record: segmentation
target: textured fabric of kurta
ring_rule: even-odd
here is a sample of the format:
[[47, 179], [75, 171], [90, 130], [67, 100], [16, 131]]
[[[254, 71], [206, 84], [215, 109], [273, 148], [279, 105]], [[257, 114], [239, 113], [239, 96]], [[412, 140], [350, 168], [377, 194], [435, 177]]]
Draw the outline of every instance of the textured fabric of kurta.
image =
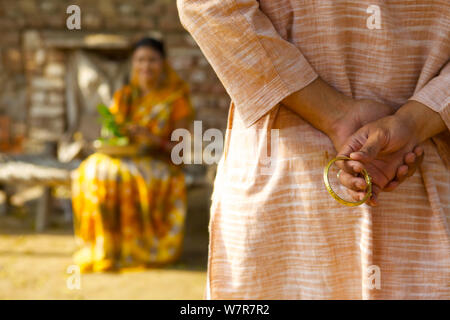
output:
[[[410, 1], [404, 0], [380, 1], [301, 0], [177, 0], [181, 22], [197, 42], [232, 99], [224, 152], [219, 165], [212, 198], [208, 271], [207, 297], [214, 299], [450, 299], [450, 174], [432, 139], [424, 142], [425, 156], [421, 169], [393, 192], [380, 194], [378, 207], [346, 207], [333, 200], [325, 189], [322, 178], [323, 166], [337, 153], [329, 138], [280, 103], [285, 97], [309, 84], [318, 76], [349, 97], [373, 99], [398, 108], [409, 99], [417, 100], [439, 113], [450, 128], [450, 3], [445, 0]], [[440, 136], [448, 140], [448, 131]], [[269, 167], [266, 153], [272, 157]]]

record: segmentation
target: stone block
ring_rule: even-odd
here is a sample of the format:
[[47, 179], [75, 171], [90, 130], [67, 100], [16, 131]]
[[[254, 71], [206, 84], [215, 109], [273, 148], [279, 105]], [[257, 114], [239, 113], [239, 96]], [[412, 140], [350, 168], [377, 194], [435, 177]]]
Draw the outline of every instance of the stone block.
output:
[[46, 13], [56, 13], [59, 6], [58, 7], [58, 2], [60, 1], [46, 0], [40, 0], [39, 2], [39, 6], [42, 11]]
[[6, 32], [1, 35], [1, 39], [0, 44], [2, 46], [20, 46], [20, 33], [17, 31], [11, 31], [13, 30]]
[[48, 64], [47, 64], [44, 71], [45, 76], [52, 77], [64, 77], [66, 69], [64, 64], [55, 62], [53, 62]]
[[50, 62], [65, 62], [66, 56], [63, 51], [54, 49], [52, 50], [48, 50], [47, 54], [49, 63]]
[[165, 15], [159, 18], [159, 28], [163, 31], [167, 32], [168, 31], [185, 31], [184, 27], [181, 24], [179, 20], [178, 16], [168, 15], [170, 16]]
[[22, 12], [27, 15], [36, 15], [39, 9], [37, 5], [36, 0], [18, 0], [17, 2]]
[[146, 16], [145, 17], [141, 17], [140, 20], [139, 24], [139, 28], [146, 30], [152, 29], [155, 28], [156, 24], [156, 22], [155, 18]]
[[24, 31], [23, 38], [24, 47], [29, 50], [34, 50], [38, 49], [43, 46], [42, 45], [42, 40], [38, 31], [34, 30], [30, 30], [25, 32]]
[[118, 9], [118, 13], [120, 16], [124, 15], [131, 16], [135, 16], [137, 12], [137, 10], [136, 6], [135, 6], [130, 3], [123, 3], [119, 5]]
[[156, 1], [152, 1], [149, 3], [144, 5], [142, 9], [142, 13], [146, 16], [158, 17], [163, 15], [165, 10], [164, 5]]
[[113, 1], [109, 0], [99, 0], [98, 3], [98, 9], [100, 14], [106, 18], [110, 18], [111, 19], [115, 17], [117, 12], [117, 10]]
[[38, 50], [34, 52], [34, 61], [36, 65], [37, 66], [41, 66], [45, 63], [47, 55], [46, 51], [43, 49], [38, 49]]
[[118, 24], [121, 28], [130, 29], [134, 29], [138, 27], [140, 22], [136, 17], [130, 16], [120, 16], [118, 19]]
[[175, 70], [187, 69], [191, 69], [192, 68], [194, 64], [194, 60], [193, 57], [188, 57], [190, 56], [185, 57], [179, 56], [174, 57], [170, 58], [170, 62], [172, 66]]
[[87, 29], [92, 30], [96, 30], [100, 29], [103, 25], [103, 21], [101, 16], [94, 12], [89, 12], [83, 13], [82, 11], [81, 24], [81, 28], [82, 30]]
[[55, 14], [57, 15], [53, 15], [47, 16], [44, 20], [47, 27], [61, 29], [66, 28], [66, 22], [67, 16], [63, 15], [61, 15]]
[[202, 70], [196, 69], [192, 71], [190, 75], [190, 81], [193, 82], [201, 83], [205, 81], [206, 81], [207, 77], [205, 72]]
[[59, 141], [63, 132], [63, 127], [59, 128], [54, 128], [50, 129], [45, 127], [31, 127], [29, 131], [28, 136], [33, 138], [32, 139], [35, 141]]
[[18, 48], [8, 48], [5, 53], [3, 57], [4, 59], [4, 63], [5, 69], [9, 70], [13, 72], [21, 72], [23, 69], [22, 53], [21, 52]]
[[31, 103], [34, 104], [41, 104], [46, 102], [48, 97], [47, 93], [44, 91], [36, 91], [31, 94]]
[[31, 84], [33, 89], [42, 90], [43, 90], [64, 89], [65, 85], [64, 80], [57, 78], [36, 77], [32, 79]]
[[17, 30], [19, 26], [19, 22], [12, 18], [10, 18], [2, 17], [0, 20], [0, 30], [7, 31], [13, 30]]
[[64, 94], [63, 93], [51, 92], [48, 97], [48, 102], [53, 105], [63, 105], [65, 98]]
[[64, 114], [64, 108], [60, 106], [51, 105], [43, 104], [34, 104], [30, 106], [30, 116], [34, 118], [49, 118], [62, 117]]
[[191, 102], [195, 109], [207, 107], [208, 103], [207, 99], [204, 95], [200, 95], [192, 94], [191, 97]]

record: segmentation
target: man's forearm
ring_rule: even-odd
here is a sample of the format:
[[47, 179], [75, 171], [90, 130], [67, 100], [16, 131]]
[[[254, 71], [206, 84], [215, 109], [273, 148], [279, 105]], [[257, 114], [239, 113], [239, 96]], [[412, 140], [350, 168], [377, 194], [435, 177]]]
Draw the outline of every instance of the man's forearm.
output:
[[347, 97], [329, 85], [319, 77], [307, 86], [285, 98], [282, 103], [299, 115], [313, 126], [328, 135], [333, 134], [335, 124], [345, 115], [348, 110], [349, 102], [352, 99]]

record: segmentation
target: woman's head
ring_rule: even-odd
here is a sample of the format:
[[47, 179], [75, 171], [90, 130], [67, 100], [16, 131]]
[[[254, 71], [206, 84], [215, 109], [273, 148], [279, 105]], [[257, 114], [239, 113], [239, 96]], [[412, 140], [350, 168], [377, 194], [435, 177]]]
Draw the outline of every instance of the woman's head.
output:
[[133, 75], [140, 84], [154, 84], [157, 82], [163, 71], [166, 55], [163, 42], [152, 38], [143, 38], [135, 44], [132, 57], [132, 63]]

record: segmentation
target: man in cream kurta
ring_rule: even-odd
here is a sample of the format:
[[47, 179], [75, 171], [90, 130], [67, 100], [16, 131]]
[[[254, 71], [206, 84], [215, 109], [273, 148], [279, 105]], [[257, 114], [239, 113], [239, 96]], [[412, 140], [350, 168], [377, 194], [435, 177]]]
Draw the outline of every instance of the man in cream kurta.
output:
[[[317, 0], [177, 0], [181, 22], [197, 42], [232, 99], [224, 152], [219, 165], [212, 198], [207, 296], [216, 299], [450, 299], [450, 174], [444, 163], [445, 158], [431, 139], [423, 143], [425, 157], [419, 170], [393, 192], [380, 194], [378, 206], [345, 207], [331, 198], [324, 188], [322, 177], [323, 167], [336, 151], [329, 137], [280, 103], [285, 97], [311, 84], [318, 76], [344, 95], [357, 99], [370, 99], [398, 108], [408, 100], [418, 101], [440, 114], [448, 129], [450, 125], [450, 2], [443, 0], [416, 1], [398, 0], [387, 1]], [[275, 159], [267, 171], [266, 143]], [[277, 146], [270, 149], [273, 129], [277, 129]]]

